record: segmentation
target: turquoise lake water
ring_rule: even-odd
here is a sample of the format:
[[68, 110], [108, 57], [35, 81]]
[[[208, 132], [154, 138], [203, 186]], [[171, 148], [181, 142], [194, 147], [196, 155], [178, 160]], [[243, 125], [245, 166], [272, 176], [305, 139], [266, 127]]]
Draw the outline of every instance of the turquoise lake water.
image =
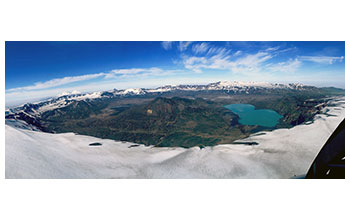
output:
[[255, 106], [248, 104], [232, 104], [224, 106], [224, 107], [230, 110], [234, 113], [238, 115], [240, 117], [239, 122], [240, 124], [247, 125], [258, 125], [266, 127], [275, 127], [276, 125], [282, 117], [282, 116], [273, 110], [267, 109], [261, 109], [257, 110], [256, 111]]

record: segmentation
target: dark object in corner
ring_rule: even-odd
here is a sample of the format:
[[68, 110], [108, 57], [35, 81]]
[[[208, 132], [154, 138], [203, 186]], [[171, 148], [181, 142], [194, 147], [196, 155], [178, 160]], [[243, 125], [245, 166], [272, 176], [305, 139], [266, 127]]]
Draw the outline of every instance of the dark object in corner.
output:
[[103, 144], [96, 142], [94, 143], [90, 143], [89, 146], [101, 146]]
[[345, 119], [344, 119], [330, 137], [326, 143], [317, 156], [310, 168], [305, 178], [314, 179], [345, 179]]

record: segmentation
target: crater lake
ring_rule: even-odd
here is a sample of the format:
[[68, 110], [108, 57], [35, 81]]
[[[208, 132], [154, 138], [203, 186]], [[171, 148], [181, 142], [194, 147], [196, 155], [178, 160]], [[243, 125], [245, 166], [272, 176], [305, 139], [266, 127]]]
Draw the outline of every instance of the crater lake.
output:
[[257, 125], [267, 127], [275, 127], [283, 116], [279, 114], [275, 111], [270, 109], [260, 109], [256, 110], [254, 105], [248, 104], [232, 104], [223, 106], [239, 116], [239, 123], [245, 125]]

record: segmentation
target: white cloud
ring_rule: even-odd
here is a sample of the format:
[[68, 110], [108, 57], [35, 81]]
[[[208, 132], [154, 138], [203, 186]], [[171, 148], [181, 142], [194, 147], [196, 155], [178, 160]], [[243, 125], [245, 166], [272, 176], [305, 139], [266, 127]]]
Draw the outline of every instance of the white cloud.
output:
[[223, 47], [210, 47], [207, 53], [207, 55], [215, 55], [219, 54], [223, 55], [227, 55], [232, 51]]
[[205, 68], [208, 62], [208, 59], [204, 57], [196, 57], [192, 56], [194, 57], [185, 57], [183, 61], [183, 63], [186, 69], [189, 69], [197, 73], [202, 73], [201, 68]]
[[178, 47], [178, 49], [182, 52], [186, 50], [187, 50], [188, 46], [193, 43], [190, 41], [180, 41]]
[[[186, 49], [193, 43], [190, 41], [179, 41], [177, 45], [178, 50], [181, 52], [188, 50]], [[163, 41], [162, 43], [161, 41], [161, 45], [165, 50], [169, 50], [172, 49], [173, 45], [177, 43], [176, 42], [170, 41]]]
[[301, 63], [302, 62], [297, 59], [291, 59], [285, 62], [281, 62], [276, 64], [272, 64], [267, 66], [267, 69], [273, 72], [285, 72], [292, 73], [294, 72], [300, 67]]
[[197, 73], [201, 73], [203, 68], [204, 69], [226, 69], [230, 67], [230, 60], [229, 62], [230, 54], [229, 56], [230, 51], [225, 48], [221, 47], [211, 47], [207, 50], [207, 54], [204, 56], [182, 56], [183, 60], [183, 63], [186, 69], [189, 69]]
[[164, 70], [160, 68], [152, 67], [154, 68], [141, 68], [121, 69], [117, 69], [113, 70], [108, 73], [105, 74], [105, 79], [122, 78], [131, 77], [135, 77], [135, 76], [139, 77], [156, 76], [162, 76], [169, 75], [173, 73], [179, 71], [177, 70]]
[[299, 56], [300, 60], [304, 61], [308, 61], [313, 62], [324, 64], [332, 64], [336, 62], [342, 62], [344, 58], [343, 56], [339, 57], [322, 56]]
[[262, 63], [272, 58], [272, 55], [266, 52], [259, 52], [255, 54], [251, 54], [244, 57], [238, 59], [234, 62], [237, 66], [241, 65], [242, 66], [258, 66]]
[[179, 72], [179, 70], [165, 70], [158, 68], [155, 67], [151, 68], [141, 68], [119, 69], [115, 69], [105, 73], [89, 74], [78, 76], [67, 77], [54, 79], [43, 82], [38, 82], [33, 85], [23, 87], [19, 87], [6, 90], [7, 95], [11, 93], [15, 94], [18, 92], [24, 92], [41, 90], [45, 90], [62, 86], [70, 84], [70, 83], [84, 81], [101, 77], [101, 78], [106, 80], [120, 78], [135, 77], [135, 76], [139, 77], [160, 76], [164, 76], [172, 74]]
[[249, 54], [243, 57], [234, 60], [233, 57], [237, 56], [237, 52], [230, 54], [230, 51], [224, 48], [213, 47], [208, 50], [207, 56], [183, 56], [183, 63], [186, 68], [198, 73], [202, 73], [202, 69], [215, 69], [226, 70], [224, 69], [230, 70], [235, 73], [240, 73], [242, 74], [260, 71], [261, 65], [265, 62], [273, 57], [270, 53], [266, 52], [259, 52], [255, 54]]
[[105, 73], [98, 73], [96, 74], [90, 74], [78, 76], [66, 77], [62, 78], [58, 78], [43, 82], [38, 82], [31, 86], [19, 87], [6, 90], [6, 92], [12, 92], [24, 90], [38, 90], [42, 89], [51, 88], [59, 86], [64, 85], [75, 82], [88, 80], [97, 78], [103, 76], [105, 76]]
[[232, 62], [232, 66], [231, 69], [233, 73], [248, 74], [261, 72], [260, 71], [262, 67], [262, 64], [269, 60], [274, 56], [269, 53], [265, 52], [259, 52], [255, 54], [250, 54], [236, 60]]
[[[196, 56], [182, 55], [182, 62], [185, 68], [193, 71], [197, 73], [202, 73], [204, 69], [230, 70], [234, 73], [250, 76], [270, 72], [295, 72], [300, 67], [302, 63], [300, 59], [291, 59], [287, 61], [274, 64], [267, 63], [279, 54], [289, 51], [296, 48], [279, 49], [281, 47], [271, 47], [257, 52], [253, 54], [243, 54], [240, 50], [233, 53], [229, 49], [222, 47], [206, 47], [196, 43], [192, 48]], [[198, 56], [205, 51], [206, 51], [206, 55]], [[201, 47], [206, 49], [200, 50]]]
[[209, 48], [208, 44], [206, 43], [202, 43], [198, 44], [194, 44], [192, 47], [192, 51], [196, 54], [200, 54], [206, 52]]
[[295, 47], [290, 47], [288, 48], [287, 48], [276, 51], [277, 54], [284, 53], [292, 51], [297, 51], [297, 48]]
[[131, 68], [129, 69], [117, 69], [110, 71], [111, 73], [116, 74], [136, 74], [144, 71], [147, 69], [137, 68]]
[[237, 51], [232, 55], [234, 56], [238, 56], [242, 54], [242, 51], [239, 50]]
[[281, 47], [277, 46], [275, 47], [271, 47], [266, 49], [265, 51], [275, 51], [279, 49]]
[[162, 47], [166, 50], [170, 50], [172, 47], [173, 42], [171, 41], [165, 41], [161, 42]]

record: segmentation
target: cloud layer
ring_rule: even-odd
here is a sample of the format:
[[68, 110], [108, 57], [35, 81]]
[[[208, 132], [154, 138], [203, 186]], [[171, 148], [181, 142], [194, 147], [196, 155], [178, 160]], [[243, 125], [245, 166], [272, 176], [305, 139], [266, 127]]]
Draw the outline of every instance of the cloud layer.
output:
[[88, 80], [97, 78], [105, 75], [105, 73], [99, 73], [95, 74], [88, 74], [79, 76], [67, 77], [62, 78], [58, 78], [43, 82], [38, 82], [31, 86], [19, 87], [6, 90], [6, 92], [13, 92], [27, 90], [37, 90], [51, 88], [56, 87], [75, 82]]
[[[241, 74], [245, 75], [269, 73], [290, 73], [297, 72], [304, 62], [310, 62], [328, 65], [343, 61], [345, 57], [323, 56], [295, 56], [295, 58], [288, 58], [282, 62], [279, 58], [276, 63], [275, 59], [284, 54], [298, 50], [296, 47], [280, 47], [282, 46], [269, 47], [257, 51], [253, 53], [244, 52], [241, 50], [237, 50], [233, 51], [232, 49], [222, 46], [211, 45], [209, 42], [178, 42], [177, 50], [181, 53], [181, 58], [180, 63], [182, 63], [183, 67], [196, 73], [201, 73], [207, 70], [226, 70], [230, 71], [234, 74]], [[191, 45], [192, 45], [191, 53], [186, 49]]]
[[180, 71], [178, 70], [164, 70], [160, 68], [155, 67], [151, 68], [141, 68], [119, 69], [115, 69], [105, 73], [88, 74], [84, 75], [68, 77], [58, 78], [50, 80], [43, 82], [38, 82], [33, 85], [29, 86], [13, 88], [6, 90], [7, 94], [11, 93], [20, 92], [48, 89], [54, 88], [66, 85], [77, 82], [81, 82], [93, 79], [99, 78], [103, 80], [107, 80], [114, 79], [132, 77], [143, 77], [160, 76], [164, 76], [173, 74]]
[[343, 56], [339, 57], [322, 56], [299, 56], [300, 59], [304, 61], [308, 61], [323, 64], [332, 64], [336, 62], [341, 62], [345, 59], [344, 58]]

